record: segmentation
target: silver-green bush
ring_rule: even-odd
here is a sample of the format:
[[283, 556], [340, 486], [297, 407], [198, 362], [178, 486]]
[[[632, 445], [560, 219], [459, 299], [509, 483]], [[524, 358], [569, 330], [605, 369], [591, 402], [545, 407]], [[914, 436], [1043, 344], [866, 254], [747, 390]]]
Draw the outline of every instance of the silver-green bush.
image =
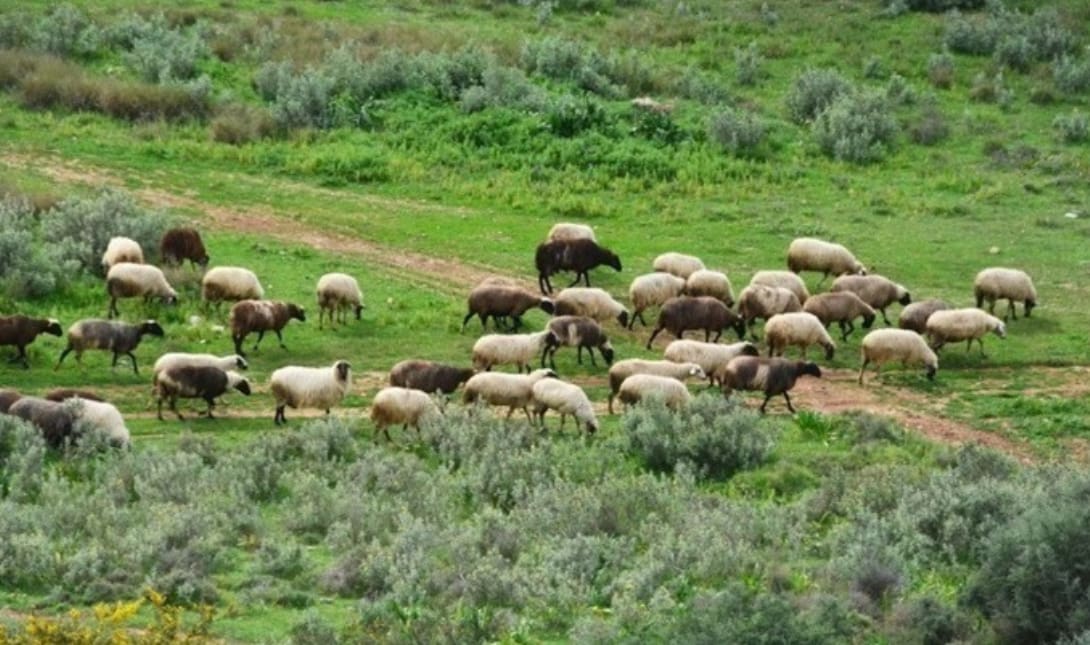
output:
[[836, 159], [861, 164], [871, 163], [882, 160], [893, 146], [898, 130], [897, 121], [891, 116], [887, 100], [884, 95], [874, 92], [858, 92], [842, 95], [817, 117], [812, 128], [816, 142], [825, 154]]

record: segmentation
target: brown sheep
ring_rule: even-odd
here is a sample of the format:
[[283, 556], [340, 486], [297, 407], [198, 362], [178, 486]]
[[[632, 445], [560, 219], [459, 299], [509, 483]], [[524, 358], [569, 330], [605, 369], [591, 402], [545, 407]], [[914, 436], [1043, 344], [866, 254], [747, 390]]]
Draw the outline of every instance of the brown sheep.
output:
[[0, 414], [7, 414], [11, 406], [17, 401], [22, 398], [22, 395], [17, 391], [9, 389], [0, 389]]
[[706, 343], [710, 338], [711, 332], [715, 332], [714, 342], [718, 341], [724, 328], [731, 327], [736, 331], [740, 340], [744, 339], [745, 329], [744, 321], [721, 301], [709, 296], [692, 297], [681, 296], [669, 299], [662, 307], [656, 327], [653, 331], [646, 345], [649, 350], [656, 336], [665, 329], [680, 339], [686, 330], [704, 330]]
[[209, 258], [200, 235], [196, 228], [178, 227], [167, 230], [163, 235], [160, 242], [160, 256], [164, 265], [179, 265], [185, 260], [189, 260], [191, 264], [205, 268], [209, 262]]
[[838, 292], [817, 294], [809, 298], [803, 306], [803, 311], [815, 315], [826, 328], [833, 322], [838, 322], [842, 335], [842, 340], [847, 341], [847, 336], [854, 331], [854, 318], [863, 317], [862, 325], [863, 329], [871, 329], [876, 317], [875, 310], [851, 291]]
[[86, 400], [101, 402], [105, 402], [105, 400], [96, 394], [85, 390], [66, 388], [55, 388], [46, 393], [43, 398], [50, 401], [59, 402], [72, 398], [78, 398]]
[[911, 296], [905, 287], [879, 275], [871, 275], [843, 275], [835, 280], [830, 290], [834, 292], [849, 291], [855, 293], [870, 306], [881, 313], [886, 325], [891, 325], [886, 314], [886, 308], [895, 301], [903, 305], [911, 304]]
[[59, 337], [63, 334], [59, 321], [52, 319], [33, 318], [23, 315], [17, 314], [9, 316], [0, 316], [0, 345], [13, 345], [18, 349], [18, 354], [9, 360], [9, 363], [21, 362], [24, 368], [29, 368], [26, 346], [32, 343], [40, 333], [47, 333]]
[[575, 286], [582, 276], [585, 282], [585, 286], [589, 287], [589, 270], [602, 265], [609, 266], [620, 272], [622, 268], [620, 257], [590, 239], [577, 239], [575, 240], [562, 240], [542, 243], [536, 249], [535, 262], [539, 275], [539, 287], [544, 295], [553, 292], [549, 277], [560, 271], [574, 271], [577, 278], [568, 286]]
[[938, 311], [951, 309], [951, 305], [940, 299], [929, 299], [908, 305], [902, 311], [898, 321], [898, 328], [914, 331], [920, 334], [926, 334], [926, 323], [930, 315]]
[[136, 357], [132, 352], [140, 343], [144, 335], [165, 336], [162, 327], [154, 320], [148, 320], [138, 325], [121, 322], [95, 319], [85, 319], [76, 322], [69, 328], [67, 334], [68, 344], [62, 352], [54, 368], [55, 372], [69, 353], [75, 351], [77, 363], [81, 363], [83, 352], [88, 349], [97, 349], [111, 351], [113, 355], [112, 366], [115, 369], [121, 355], [127, 355], [131, 360], [134, 372], [138, 374]]
[[502, 319], [512, 318], [512, 325], [509, 331], [517, 331], [522, 325], [521, 316], [533, 308], [539, 308], [550, 316], [554, 311], [554, 305], [552, 301], [514, 285], [504, 285], [493, 283], [482, 283], [474, 288], [470, 293], [467, 300], [468, 314], [463, 318], [462, 331], [474, 315], [479, 316], [483, 328], [487, 327], [487, 319], [491, 316], [498, 331]]
[[745, 326], [750, 328], [752, 337], [757, 338], [753, 331], [754, 323], [757, 319], [767, 320], [777, 314], [798, 312], [802, 310], [801, 302], [797, 295], [787, 288], [769, 286], [758, 284], [750, 284], [739, 294], [738, 303], [738, 310]]
[[286, 349], [280, 331], [293, 319], [305, 322], [305, 313], [303, 308], [295, 304], [282, 301], [256, 300], [243, 300], [234, 304], [229, 315], [229, 322], [236, 353], [240, 356], [246, 356], [242, 350], [242, 342], [249, 333], [258, 332], [258, 337], [253, 349], [256, 351], [266, 331], [272, 331], [276, 334], [281, 347]]
[[768, 401], [774, 396], [783, 394], [789, 411], [795, 413], [788, 393], [795, 385], [798, 378], [804, 374], [821, 378], [821, 370], [814, 362], [794, 361], [782, 358], [769, 358], [741, 356], [731, 360], [726, 369], [722, 388], [724, 395], [729, 397], [733, 389], [761, 391], [766, 395], [760, 409], [761, 414], [765, 413]]
[[470, 368], [461, 368], [423, 360], [404, 360], [395, 365], [390, 371], [389, 380], [391, 386], [420, 390], [430, 394], [438, 391], [444, 394], [450, 394], [456, 390], [458, 386], [474, 375], [475, 371]]

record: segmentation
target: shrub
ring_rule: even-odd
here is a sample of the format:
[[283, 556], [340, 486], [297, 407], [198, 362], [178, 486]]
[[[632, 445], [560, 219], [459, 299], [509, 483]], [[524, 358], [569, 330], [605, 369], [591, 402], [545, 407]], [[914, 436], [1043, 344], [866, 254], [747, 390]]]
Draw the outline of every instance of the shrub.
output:
[[1062, 92], [1069, 94], [1083, 93], [1090, 89], [1090, 57], [1085, 57], [1078, 59], [1068, 56], [1063, 56], [1053, 61], [1053, 80], [1056, 88]]
[[109, 116], [131, 121], [179, 121], [191, 119], [204, 119], [211, 112], [211, 81], [206, 75], [194, 81], [164, 85], [154, 85], [116, 81], [103, 81], [98, 88], [98, 109]]
[[982, 8], [985, 4], [985, 0], [906, 0], [908, 8], [915, 11], [922, 11], [940, 13], [960, 9], [970, 10]]
[[158, 17], [135, 29], [135, 33], [129, 36], [129, 51], [123, 55], [123, 59], [136, 73], [143, 80], [153, 83], [166, 83], [195, 78], [197, 71], [197, 61], [208, 54], [208, 49], [197, 30], [191, 30], [187, 33], [180, 30], [170, 28], [160, 13]]
[[320, 71], [313, 68], [308, 68], [299, 74], [282, 79], [283, 84], [278, 87], [271, 111], [274, 120], [278, 126], [285, 129], [300, 128], [326, 128], [333, 125], [331, 107], [333, 81]]
[[1057, 131], [1059, 139], [1065, 143], [1083, 143], [1090, 140], [1090, 120], [1086, 115], [1081, 113], [1076, 109], [1069, 115], [1058, 115], [1053, 121], [1053, 128]]
[[830, 107], [819, 115], [813, 126], [813, 133], [818, 144], [825, 154], [839, 160], [862, 164], [880, 161], [892, 147], [898, 130], [896, 122], [890, 114], [885, 96], [874, 92], [860, 92], [840, 96]]
[[681, 96], [708, 105], [722, 104], [730, 102], [730, 93], [718, 80], [709, 75], [701, 73], [696, 68], [688, 67], [681, 75], [674, 84], [674, 91]]
[[210, 125], [210, 135], [213, 141], [235, 145], [241, 145], [269, 137], [275, 132], [275, 124], [270, 113], [265, 109], [243, 103], [230, 103], [219, 107]]
[[47, 295], [66, 283], [69, 276], [64, 265], [56, 260], [50, 248], [37, 242], [39, 221], [30, 202], [20, 197], [8, 197], [0, 202], [0, 285], [7, 296], [14, 298], [32, 298]]
[[864, 63], [862, 71], [864, 78], [877, 80], [888, 76], [888, 72], [881, 57], [876, 55], [871, 55]]
[[460, 106], [464, 111], [472, 112], [489, 107], [507, 107], [532, 111], [542, 111], [547, 104], [547, 96], [544, 91], [529, 81], [520, 70], [497, 65], [493, 65], [484, 72], [481, 85], [472, 86], [463, 91], [460, 101]]
[[751, 42], [745, 49], [739, 48], [735, 48], [734, 53], [734, 60], [736, 68], [736, 80], [740, 85], [749, 86], [756, 85], [762, 77], [762, 68], [764, 61], [755, 42]]
[[994, 56], [997, 63], [1014, 70], [1023, 72], [1028, 70], [1034, 58], [1034, 50], [1029, 40], [1025, 35], [1013, 34], [1000, 40], [996, 46]]
[[591, 98], [578, 98], [570, 94], [566, 94], [554, 99], [545, 114], [545, 122], [550, 132], [557, 136], [564, 137], [573, 137], [582, 132], [604, 126], [607, 122], [608, 116], [605, 110], [598, 102]]
[[0, 15], [0, 48], [23, 48], [29, 45], [32, 37], [33, 23], [30, 15], [23, 12], [11, 11]]
[[101, 44], [101, 33], [81, 10], [70, 4], [59, 4], [38, 22], [31, 40], [36, 48], [59, 56], [72, 57], [84, 57], [95, 53]]
[[633, 113], [634, 124], [631, 131], [634, 135], [668, 144], [675, 144], [686, 138], [687, 134], [674, 120], [668, 110], [636, 109]]
[[910, 105], [916, 103], [918, 96], [916, 90], [908, 83], [906, 79], [898, 74], [895, 73], [890, 76], [886, 89], [886, 97], [893, 105]]
[[758, 115], [748, 111], [728, 108], [714, 114], [709, 118], [707, 126], [707, 135], [710, 141], [716, 144], [733, 155], [742, 156], [754, 154], [766, 137], [766, 125]]
[[916, 144], [925, 145], [933, 145], [948, 138], [950, 131], [945, 115], [934, 105], [929, 105], [923, 109], [910, 125], [908, 129], [909, 138]]
[[952, 11], [947, 17], [944, 38], [944, 46], [954, 52], [973, 55], [985, 55], [990, 54], [994, 51], [1002, 33], [1001, 27], [992, 19], [984, 20], [973, 20], [964, 16], [956, 11]]
[[839, 97], [851, 91], [853, 86], [836, 71], [831, 69], [808, 69], [800, 74], [793, 82], [786, 99], [786, 104], [790, 118], [798, 124], [813, 120]]
[[949, 89], [953, 84], [955, 76], [954, 58], [947, 52], [937, 54], [933, 54], [929, 57], [927, 69], [928, 77], [933, 86], [942, 89]]

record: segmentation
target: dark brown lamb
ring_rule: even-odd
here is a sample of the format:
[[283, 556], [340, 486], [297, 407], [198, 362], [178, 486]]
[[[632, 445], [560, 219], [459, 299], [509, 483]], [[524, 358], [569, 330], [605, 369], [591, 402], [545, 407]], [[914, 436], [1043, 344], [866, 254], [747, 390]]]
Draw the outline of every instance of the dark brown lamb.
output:
[[176, 409], [177, 398], [199, 398], [205, 400], [208, 406], [206, 413], [209, 419], [214, 418], [212, 414], [216, 399], [232, 388], [247, 396], [251, 394], [250, 382], [235, 373], [229, 373], [218, 367], [212, 366], [179, 365], [171, 367], [155, 375], [154, 386], [158, 401], [157, 408], [158, 419], [162, 421], [162, 404], [165, 399], [169, 401], [169, 407], [181, 421], [184, 416]]
[[7, 414], [11, 406], [17, 401], [22, 398], [21, 394], [14, 390], [8, 389], [0, 389], [0, 414]]
[[57, 449], [62, 448], [66, 441], [73, 437], [75, 426], [75, 416], [68, 405], [35, 397], [23, 397], [14, 403], [9, 409], [8, 413], [29, 422], [41, 431], [47, 444], [50, 448]]
[[34, 318], [23, 315], [17, 314], [9, 316], [0, 317], [0, 345], [13, 345], [17, 348], [18, 354], [9, 360], [9, 363], [21, 362], [24, 368], [29, 368], [26, 346], [32, 343], [40, 333], [47, 333], [59, 337], [63, 334], [58, 320]]
[[451, 394], [463, 383], [473, 376], [475, 372], [472, 368], [463, 368], [422, 360], [404, 360], [395, 365], [391, 370], [389, 376], [390, 385], [394, 386], [423, 391], [430, 394], [438, 391], [444, 394]]
[[512, 325], [509, 331], [517, 331], [522, 324], [521, 316], [533, 308], [538, 308], [551, 315], [555, 309], [552, 301], [516, 286], [489, 284], [476, 286], [470, 293], [467, 300], [468, 312], [463, 320], [462, 331], [474, 315], [479, 316], [484, 329], [490, 316], [499, 331], [501, 319], [512, 318]]
[[301, 306], [283, 301], [257, 300], [242, 300], [234, 304], [228, 317], [235, 348], [235, 353], [241, 356], [246, 356], [242, 349], [242, 342], [249, 333], [258, 332], [258, 337], [253, 348], [256, 351], [266, 331], [274, 331], [280, 343], [280, 347], [286, 349], [280, 331], [293, 319], [305, 322], [305, 312]]
[[96, 394], [85, 390], [66, 388], [56, 388], [46, 393], [43, 398], [50, 401], [59, 402], [72, 398], [77, 398], [94, 401], [102, 402], [106, 401]]
[[67, 355], [75, 350], [77, 363], [81, 363], [83, 352], [88, 349], [94, 349], [111, 351], [113, 355], [112, 368], [116, 366], [121, 355], [127, 355], [131, 360], [134, 372], [138, 374], [136, 357], [132, 352], [140, 343], [144, 335], [163, 336], [164, 332], [161, 326], [154, 320], [149, 320], [137, 325], [122, 322], [97, 319], [87, 319], [75, 322], [68, 330], [68, 345], [62, 352], [54, 369], [58, 369]]
[[795, 412], [788, 394], [789, 390], [793, 389], [799, 377], [807, 374], [821, 378], [821, 370], [814, 362], [796, 361], [780, 358], [769, 358], [742, 356], [733, 359], [728, 363], [722, 383], [722, 391], [728, 398], [734, 389], [740, 390], [763, 391], [765, 398], [759, 410], [764, 414], [768, 402], [772, 397], [780, 394], [784, 396], [789, 412]]
[[188, 260], [193, 264], [203, 268], [207, 266], [209, 258], [200, 235], [196, 229], [185, 227], [171, 228], [163, 234], [160, 243], [160, 256], [164, 265], [180, 265], [184, 260]]
[[614, 357], [614, 351], [606, 334], [598, 323], [592, 319], [580, 316], [561, 316], [552, 319], [548, 324], [541, 364], [544, 369], [546, 357], [549, 357], [550, 367], [555, 370], [555, 353], [562, 346], [577, 347], [577, 363], [582, 364], [581, 356], [583, 348], [587, 348], [592, 366], [596, 366], [593, 349], [598, 347], [607, 365], [611, 365]]
[[560, 240], [542, 243], [536, 249], [535, 262], [539, 275], [539, 287], [544, 294], [550, 294], [553, 289], [549, 279], [552, 275], [561, 271], [574, 271], [577, 275], [570, 286], [577, 285], [581, 277], [585, 282], [585, 286], [590, 287], [588, 271], [602, 265], [609, 266], [620, 272], [622, 268], [620, 257], [590, 239], [576, 239], [574, 240]]
[[[724, 328], [731, 327], [736, 331], [740, 340], [744, 340], [745, 324], [741, 317], [733, 312], [720, 300], [707, 296], [694, 297], [686, 296], [679, 296], [666, 301], [661, 308], [657, 324], [646, 345], [647, 349], [651, 349], [652, 342], [659, 333], [665, 329], [680, 339], [686, 330], [705, 330], [705, 342], [718, 342]], [[711, 339], [711, 332], [715, 332], [714, 339]]]

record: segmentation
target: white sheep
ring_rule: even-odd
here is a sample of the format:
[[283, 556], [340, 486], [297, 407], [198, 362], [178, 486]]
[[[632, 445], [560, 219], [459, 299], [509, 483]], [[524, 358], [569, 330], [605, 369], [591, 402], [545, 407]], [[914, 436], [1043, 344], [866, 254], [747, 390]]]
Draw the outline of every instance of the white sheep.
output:
[[668, 273], [686, 279], [694, 272], [706, 268], [703, 262], [697, 257], [674, 252], [668, 252], [660, 255], [655, 258], [653, 262], [653, 271]]
[[191, 366], [213, 366], [225, 371], [236, 369], [248, 370], [248, 362], [241, 356], [236, 354], [219, 357], [212, 354], [205, 354], [172, 352], [161, 355], [156, 361], [153, 367], [153, 376], [167, 369], [184, 365]]
[[544, 417], [546, 411], [550, 409], [557, 411], [560, 415], [560, 430], [563, 430], [567, 415], [571, 415], [577, 423], [582, 423], [589, 435], [595, 433], [599, 427], [591, 402], [582, 388], [576, 385], [553, 378], [544, 378], [534, 383], [531, 390], [534, 413], [538, 418], [542, 428], [546, 428]]
[[565, 223], [561, 222], [554, 225], [550, 230], [545, 241], [568, 241], [578, 239], [587, 239], [597, 242], [596, 237], [592, 228], [586, 225], [573, 223]]
[[627, 327], [629, 320], [629, 314], [626, 308], [603, 289], [586, 287], [570, 287], [563, 290], [554, 297], [554, 316], [584, 316], [600, 322], [615, 320], [619, 322], [622, 327]]
[[759, 285], [787, 289], [796, 295], [801, 307], [811, 295], [801, 277], [790, 271], [774, 270], [763, 270], [755, 273], [751, 279], [750, 285]]
[[247, 268], [228, 266], [219, 266], [208, 270], [202, 278], [202, 299], [206, 305], [212, 305], [217, 306], [224, 301], [259, 300], [264, 297], [264, 291], [255, 273]]
[[872, 363], [876, 365], [876, 375], [880, 375], [881, 366], [886, 363], [899, 362], [906, 366], [910, 364], [923, 364], [927, 369], [927, 378], [933, 380], [938, 367], [938, 360], [936, 355], [920, 335], [913, 331], [901, 329], [880, 329], [868, 333], [863, 339], [861, 348], [862, 360], [858, 381], [862, 385], [866, 367]]
[[377, 393], [371, 405], [370, 418], [375, 426], [375, 436], [381, 429], [387, 440], [390, 440], [388, 429], [390, 425], [402, 424], [406, 431], [410, 425], [419, 432], [420, 423], [438, 417], [440, 410], [432, 397], [423, 391], [399, 387], [385, 387]]
[[630, 376], [621, 384], [618, 395], [622, 403], [628, 406], [639, 402], [650, 397], [660, 398], [667, 407], [676, 410], [689, 404], [692, 398], [686, 386], [681, 382], [672, 378], [650, 374], [635, 374]]
[[556, 378], [556, 372], [550, 369], [539, 369], [527, 374], [510, 374], [487, 372], [474, 375], [465, 383], [464, 402], [468, 404], [481, 400], [493, 405], [510, 407], [506, 418], [510, 418], [516, 408], [523, 409], [528, 421], [533, 424], [528, 408], [532, 398], [532, 390], [534, 383], [545, 378]]
[[319, 312], [319, 328], [321, 329], [325, 312], [328, 310], [332, 327], [336, 324], [335, 314], [339, 314], [340, 322], [346, 325], [349, 308], [353, 311], [356, 320], [360, 320], [363, 308], [361, 291], [357, 280], [348, 274], [335, 272], [325, 274], [319, 278], [316, 289]]
[[[669, 360], [652, 361], [641, 359], [628, 359], [615, 363], [610, 369], [609, 374], [610, 394], [608, 398], [608, 411], [613, 414], [613, 401], [619, 390], [622, 383], [630, 376], [634, 374], [653, 374], [675, 379], [682, 382], [689, 377], [703, 379], [709, 376], [700, 365], [694, 362], [677, 362]], [[720, 344], [715, 347], [725, 347]]]
[[818, 271], [823, 273], [822, 282], [830, 275], [857, 274], [862, 275], [866, 274], [866, 269], [847, 248], [842, 245], [813, 238], [796, 238], [789, 246], [787, 257], [787, 263], [790, 270], [796, 273], [803, 271]]
[[805, 312], [794, 312], [775, 315], [766, 322], [764, 330], [766, 340], [769, 346], [769, 356], [782, 356], [786, 347], [791, 346], [799, 346], [802, 351], [802, 358], [806, 358], [807, 350], [810, 345], [817, 344], [824, 348], [826, 360], [832, 360], [835, 350], [835, 344], [822, 323], [815, 315]]
[[642, 314], [643, 311], [654, 306], [660, 306], [670, 299], [681, 295], [684, 291], [686, 284], [686, 280], [672, 274], [663, 272], [658, 272], [639, 276], [634, 279], [629, 288], [629, 295], [633, 308], [629, 323], [629, 330], [634, 326], [637, 317], [646, 328], [647, 324]]
[[110, 403], [85, 399], [77, 397], [65, 400], [75, 406], [75, 416], [77, 420], [99, 429], [105, 433], [110, 442], [125, 448], [131, 446], [131, 436], [123, 417], [117, 408]]
[[102, 269], [108, 272], [110, 268], [116, 264], [124, 262], [139, 264], [144, 264], [144, 256], [141, 248], [138, 242], [130, 238], [117, 236], [110, 239], [101, 260]]
[[501, 334], [491, 334], [483, 336], [475, 342], [472, 353], [472, 361], [474, 369], [487, 371], [497, 365], [516, 365], [520, 374], [524, 369], [528, 372], [532, 371], [532, 364], [545, 348], [548, 331], [534, 332], [536, 333], [507, 335]]
[[1016, 269], [995, 267], [982, 270], [977, 275], [974, 281], [974, 292], [977, 307], [981, 308], [986, 300], [989, 304], [989, 313], [994, 314], [995, 302], [999, 299], [1007, 299], [1009, 304], [1004, 320], [1017, 317], [1014, 302], [1019, 301], [1024, 302], [1024, 314], [1027, 318], [1031, 316], [1031, 311], [1037, 304], [1037, 293], [1031, 278], [1023, 271]]
[[270, 389], [276, 401], [276, 412], [274, 418], [275, 424], [287, 423], [284, 413], [285, 405], [295, 409], [304, 407], [322, 409], [328, 414], [331, 408], [341, 402], [351, 386], [351, 378], [350, 363], [339, 359], [330, 367], [311, 367], [289, 366], [276, 369], [270, 377]]
[[1002, 339], [1006, 338], [1006, 328], [1003, 321], [979, 309], [966, 308], [937, 311], [928, 317], [926, 325], [927, 334], [932, 348], [937, 350], [948, 342], [967, 341], [967, 352], [970, 350], [974, 339], [979, 343], [981, 356], [984, 356], [982, 337], [990, 332], [994, 333]]
[[732, 287], [728, 277], [724, 272], [702, 269], [694, 272], [687, 277], [685, 284], [685, 294], [691, 296], [711, 296], [723, 302], [729, 307], [734, 305], [734, 299]]
[[699, 365], [703, 370], [710, 384], [714, 385], [721, 382], [724, 371], [727, 365], [733, 358], [743, 355], [758, 356], [758, 347], [752, 343], [743, 341], [730, 344], [711, 343], [694, 340], [679, 339], [672, 342], [665, 348], [663, 356], [666, 360], [677, 363], [694, 363]]
[[143, 297], [147, 301], [154, 297], [159, 299], [165, 304], [174, 304], [177, 299], [177, 293], [168, 282], [162, 271], [156, 266], [123, 262], [112, 266], [106, 275], [107, 292], [110, 298], [108, 319], [118, 315], [117, 300], [123, 298]]

